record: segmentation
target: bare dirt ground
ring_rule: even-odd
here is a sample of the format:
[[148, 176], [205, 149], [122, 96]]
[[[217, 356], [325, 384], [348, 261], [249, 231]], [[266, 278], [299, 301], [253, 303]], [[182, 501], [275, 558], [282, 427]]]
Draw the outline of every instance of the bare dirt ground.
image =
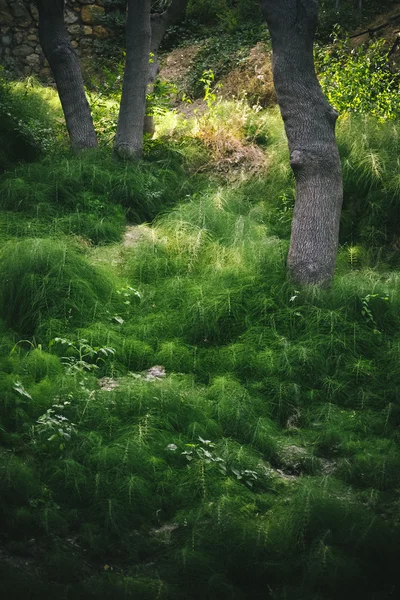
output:
[[201, 44], [195, 44], [175, 49], [161, 60], [160, 78], [167, 81], [173, 81], [178, 87], [185, 79], [198, 53], [201, 48]]

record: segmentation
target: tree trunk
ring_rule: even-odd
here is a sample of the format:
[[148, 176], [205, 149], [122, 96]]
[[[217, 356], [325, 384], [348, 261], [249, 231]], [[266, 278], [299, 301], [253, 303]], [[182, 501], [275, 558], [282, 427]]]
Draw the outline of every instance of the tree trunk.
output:
[[[149, 81], [149, 88], [151, 92], [154, 88], [154, 84], [159, 70], [159, 65], [157, 55], [160, 45], [168, 28], [182, 20], [185, 14], [188, 3], [188, 0], [173, 0], [167, 10], [160, 14], [155, 14], [151, 15], [151, 43], [152, 63], [150, 64]], [[153, 135], [155, 131], [154, 120], [152, 115], [145, 116], [144, 129], [144, 133], [149, 133]]]
[[335, 137], [335, 126], [337, 115], [324, 97], [315, 73], [313, 57], [313, 45], [317, 22], [317, 0], [262, 0], [262, 8], [272, 37], [274, 82], [288, 140], [291, 164], [296, 179], [296, 196], [288, 261], [290, 275], [295, 284], [308, 284], [329, 285], [333, 277], [338, 246], [340, 216], [343, 197], [341, 164]]
[[80, 150], [97, 147], [97, 139], [88, 103], [86, 98], [81, 70], [78, 58], [72, 46], [64, 21], [64, 0], [36, 0], [39, 16], [39, 36], [40, 42], [53, 74], [62, 106], [71, 143], [73, 150]]
[[115, 152], [122, 158], [137, 159], [141, 157], [143, 149], [143, 132], [146, 107], [146, 93], [149, 80], [151, 31], [150, 18], [150, 0], [128, 0], [128, 10], [126, 30], [126, 61], [120, 109], [115, 145]]
[[362, 0], [358, 0], [358, 17], [359, 21], [361, 21], [362, 15]]

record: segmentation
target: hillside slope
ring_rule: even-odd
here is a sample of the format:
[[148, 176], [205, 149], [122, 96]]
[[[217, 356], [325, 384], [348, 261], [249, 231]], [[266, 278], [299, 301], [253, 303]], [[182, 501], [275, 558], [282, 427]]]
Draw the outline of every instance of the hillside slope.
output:
[[[332, 290], [296, 289], [287, 278], [285, 265], [294, 201], [294, 186], [283, 127], [278, 110], [240, 100], [214, 98], [192, 115], [162, 109], [157, 117], [157, 137], [146, 141], [144, 160], [134, 165], [113, 160], [109, 147], [116, 97], [98, 97], [94, 112], [103, 148], [77, 156], [66, 151], [55, 94], [34, 85], [11, 84], [3, 89], [12, 125], [37, 152], [34, 156], [9, 155], [0, 182], [0, 572], [4, 597], [37, 599], [234, 600], [389, 600], [398, 596], [400, 453], [400, 399], [399, 154], [400, 126], [392, 110], [391, 87], [375, 79], [385, 91], [378, 118], [345, 111], [337, 126], [343, 169], [345, 197], [336, 275]], [[247, 51], [258, 66], [260, 44]], [[16, 164], [17, 157], [32, 161]]]

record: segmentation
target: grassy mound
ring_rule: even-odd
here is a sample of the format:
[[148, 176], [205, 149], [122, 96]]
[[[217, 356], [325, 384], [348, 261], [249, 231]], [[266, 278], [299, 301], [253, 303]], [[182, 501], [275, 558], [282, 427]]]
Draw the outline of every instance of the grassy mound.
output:
[[77, 325], [93, 320], [99, 314], [103, 313], [112, 301], [114, 290], [112, 279], [89, 264], [78, 250], [65, 242], [52, 239], [28, 238], [15, 242], [7, 242], [0, 250], [0, 274], [3, 284], [0, 299], [0, 314], [10, 327], [31, 336], [41, 325], [44, 319], [58, 319], [61, 328], [70, 323]]
[[57, 134], [58, 122], [62, 117], [61, 107], [56, 93], [49, 88], [44, 88], [32, 79], [30, 79], [23, 83], [10, 82], [3, 78], [0, 71], [0, 173], [9, 168], [15, 163], [36, 160], [41, 154], [54, 146], [55, 138]]

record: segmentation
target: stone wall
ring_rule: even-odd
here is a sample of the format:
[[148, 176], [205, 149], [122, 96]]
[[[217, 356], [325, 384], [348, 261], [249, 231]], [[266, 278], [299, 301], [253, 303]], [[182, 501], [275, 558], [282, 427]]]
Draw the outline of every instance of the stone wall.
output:
[[[38, 13], [34, 3], [27, 0], [0, 0], [0, 64], [13, 74], [19, 76], [35, 75], [44, 80], [49, 79], [51, 75], [39, 43], [37, 27], [38, 19]], [[72, 43], [83, 63], [88, 63], [101, 53], [102, 42], [110, 36], [110, 31], [103, 21], [110, 10], [115, 10], [115, 4], [105, 0], [65, 0], [65, 22], [71, 37]]]

